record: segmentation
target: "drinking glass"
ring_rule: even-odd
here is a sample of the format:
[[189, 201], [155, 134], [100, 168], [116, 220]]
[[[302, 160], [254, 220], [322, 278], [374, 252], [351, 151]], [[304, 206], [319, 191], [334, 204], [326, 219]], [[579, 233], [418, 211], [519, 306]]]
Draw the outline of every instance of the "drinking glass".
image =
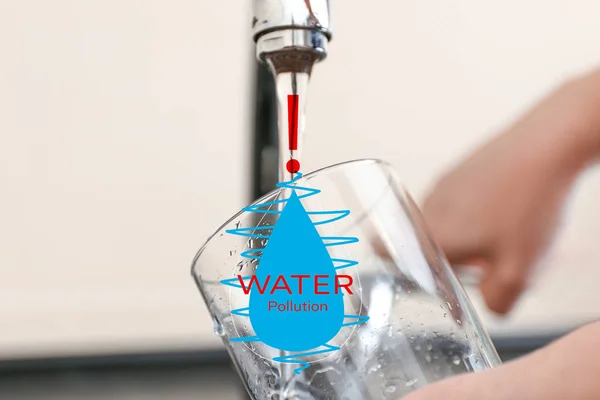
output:
[[[388, 163], [378, 160], [356, 160], [327, 167], [288, 182], [235, 215], [213, 234], [197, 253], [192, 266], [192, 274], [214, 321], [215, 333], [221, 337], [248, 392], [253, 399], [324, 399], [345, 400], [396, 399], [440, 379], [463, 373], [488, 369], [500, 364], [499, 358], [473, 307], [442, 253], [432, 239], [417, 207]], [[342, 294], [344, 323], [322, 351], [302, 351], [274, 343], [301, 341], [322, 335], [327, 341], [332, 320], [339, 321], [339, 313], [299, 323], [279, 308], [289, 308], [285, 302], [269, 308], [271, 313], [262, 313], [263, 320], [249, 318], [254, 311], [250, 297], [260, 286], [248, 290], [249, 279], [260, 277], [261, 265], [267, 270], [269, 242], [286, 243], [285, 256], [279, 260], [282, 271], [317, 265], [300, 233], [286, 240], [276, 239], [274, 234], [284, 222], [286, 199], [297, 198], [320, 236], [337, 274], [346, 278], [339, 289], [353, 295]], [[313, 307], [319, 308], [318, 297], [312, 297]], [[351, 287], [341, 287], [351, 281]]]

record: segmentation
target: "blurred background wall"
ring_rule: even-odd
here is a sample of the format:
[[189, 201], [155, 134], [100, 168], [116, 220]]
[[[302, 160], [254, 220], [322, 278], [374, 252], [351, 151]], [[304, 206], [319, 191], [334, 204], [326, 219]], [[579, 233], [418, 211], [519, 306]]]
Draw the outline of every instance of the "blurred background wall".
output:
[[[220, 347], [212, 332], [212, 324], [188, 271], [192, 259], [205, 238], [248, 200], [253, 64], [249, 2], [128, 0], [82, 1], [2, 0], [0, 8], [0, 358]], [[531, 104], [565, 79], [600, 63], [600, 3], [592, 0], [548, 1], [408, 0], [346, 0], [333, 2], [334, 36], [328, 60], [315, 69], [310, 91], [304, 164], [307, 170], [354, 158], [377, 157], [393, 162], [413, 196], [421, 200], [436, 177], [464, 154], [512, 121]], [[600, 315], [598, 283], [600, 279], [600, 207], [600, 174], [590, 171], [574, 193], [559, 241], [547, 259], [548, 268], [509, 319], [497, 320], [484, 311], [475, 290], [470, 291], [492, 334], [509, 335], [565, 329]]]

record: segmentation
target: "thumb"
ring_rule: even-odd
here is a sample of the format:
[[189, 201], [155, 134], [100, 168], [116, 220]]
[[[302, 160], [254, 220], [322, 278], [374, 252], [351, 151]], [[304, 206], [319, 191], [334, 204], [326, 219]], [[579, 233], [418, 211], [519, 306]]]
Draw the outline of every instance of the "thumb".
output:
[[469, 373], [437, 382], [423, 388], [402, 398], [401, 400], [504, 400], [512, 398], [512, 394], [509, 390], [510, 386], [501, 372], [492, 369], [486, 371], [475, 373]]
[[514, 386], [520, 378], [514, 375], [515, 370], [523, 369], [518, 362], [512, 364], [506, 364], [502, 366], [479, 372], [474, 372], [468, 373], [436, 382], [402, 398], [402, 400], [469, 400], [473, 399], [486, 400], [503, 400], [516, 398], [515, 393]]
[[494, 312], [500, 314], [505, 314], [510, 311], [522, 293], [526, 286], [528, 269], [526, 264], [520, 259], [513, 257], [505, 257], [492, 265], [492, 267], [486, 269], [480, 284], [480, 289], [484, 299], [489, 309]]

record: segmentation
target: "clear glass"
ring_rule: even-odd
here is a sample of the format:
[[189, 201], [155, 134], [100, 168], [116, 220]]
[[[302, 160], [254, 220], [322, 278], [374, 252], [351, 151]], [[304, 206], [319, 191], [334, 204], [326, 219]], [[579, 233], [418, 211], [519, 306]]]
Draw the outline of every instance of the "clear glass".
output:
[[[500, 364], [499, 357], [464, 291], [444, 257], [428, 233], [419, 210], [399, 181], [392, 167], [380, 160], [358, 160], [331, 166], [304, 176], [286, 187], [275, 190], [233, 217], [208, 239], [195, 258], [191, 271], [214, 321], [216, 334], [221, 337], [252, 399], [342, 399], [346, 400], [396, 399], [440, 379], [466, 372], [485, 370]], [[247, 315], [233, 312], [248, 304], [248, 297], [243, 291], [222, 283], [238, 275], [251, 276], [256, 274], [263, 259], [258, 259], [269, 242], [272, 228], [280, 217], [281, 199], [288, 198], [294, 185], [321, 190], [318, 195], [301, 198], [302, 204], [313, 220], [322, 220], [322, 224], [315, 224], [323, 238], [356, 237], [357, 241], [345, 246], [330, 246], [326, 248], [333, 260], [353, 260], [359, 263], [344, 271], [354, 277], [353, 289], [359, 296], [344, 296], [344, 314], [368, 317], [368, 321], [343, 327], [329, 343], [338, 347], [337, 351], [304, 353], [303, 362], [280, 362], [288, 353], [259, 342], [238, 342], [236, 338], [257, 335]], [[301, 262], [306, 255], [291, 239], [289, 261]], [[349, 210], [349, 215], [339, 219], [327, 217], [323, 210]], [[282, 335], [293, 335], [288, 326], [272, 321]], [[248, 236], [229, 234], [232, 232], [247, 232]], [[317, 325], [309, 328], [318, 331], [321, 327]]]

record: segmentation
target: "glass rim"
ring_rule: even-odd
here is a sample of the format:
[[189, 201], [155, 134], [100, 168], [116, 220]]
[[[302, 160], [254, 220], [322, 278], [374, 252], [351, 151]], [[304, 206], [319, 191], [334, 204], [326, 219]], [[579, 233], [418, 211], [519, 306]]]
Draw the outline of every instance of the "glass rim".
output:
[[[276, 188], [270, 191], [241, 209], [217, 228], [203, 243], [197, 252], [192, 262], [191, 269], [192, 276], [196, 276], [194, 269], [197, 261], [208, 245], [217, 234], [225, 229], [231, 223], [246, 213], [243, 208], [249, 207], [260, 204], [265, 200], [275, 195], [285, 189], [276, 187]], [[328, 173], [341, 168], [362, 163], [380, 165], [389, 168], [393, 168], [392, 164], [384, 160], [373, 158], [363, 158], [361, 159], [354, 159], [329, 165], [310, 172], [303, 176], [303, 178], [308, 180], [324, 173]]]

